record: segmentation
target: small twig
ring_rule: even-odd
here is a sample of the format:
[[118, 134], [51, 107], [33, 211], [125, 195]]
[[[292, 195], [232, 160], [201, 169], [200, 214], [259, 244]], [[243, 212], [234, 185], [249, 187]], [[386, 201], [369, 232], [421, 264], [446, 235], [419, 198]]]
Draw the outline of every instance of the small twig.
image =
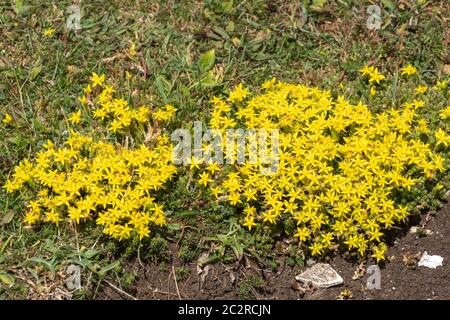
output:
[[[167, 281], [167, 286], [168, 294], [171, 295], [170, 288], [170, 281], [172, 274], [172, 272], [169, 272], [168, 278]], [[170, 297], [167, 297], [167, 299], [170, 299]]]
[[91, 248], [91, 250], [93, 250], [97, 244], [100, 239], [101, 236], [99, 236], [94, 243]]
[[140, 249], [142, 245], [142, 244], [140, 241], [137, 251], [137, 259], [140, 265], [144, 270], [145, 268], [145, 267], [142, 262], [140, 256]]
[[106, 280], [103, 280], [115, 290], [120, 293], [125, 295], [131, 299], [134, 300], [138, 300], [138, 299], [124, 291], [113, 284]]
[[178, 296], [174, 293], [172, 293], [165, 291], [163, 291], [156, 289], [152, 291], [154, 292], [152, 293], [157, 294], [163, 294], [171, 296]]
[[181, 300], [182, 299], [180, 294], [177, 282], [176, 274], [174, 265], [173, 267], [172, 265], [172, 273], [173, 271], [175, 285], [179, 300]]

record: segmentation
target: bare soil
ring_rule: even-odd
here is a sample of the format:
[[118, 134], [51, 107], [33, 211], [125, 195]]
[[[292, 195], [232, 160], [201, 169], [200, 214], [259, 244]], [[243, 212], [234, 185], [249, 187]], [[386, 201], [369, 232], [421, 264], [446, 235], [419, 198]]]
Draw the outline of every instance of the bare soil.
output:
[[[345, 281], [341, 286], [325, 289], [317, 289], [299, 283], [293, 278], [308, 267], [288, 267], [285, 261], [280, 260], [281, 267], [276, 271], [260, 265], [247, 256], [233, 265], [225, 265], [220, 263], [199, 267], [196, 262], [182, 265], [189, 273], [182, 279], [175, 279], [174, 270], [183, 264], [175, 258], [172, 263], [163, 268], [155, 263], [143, 267], [134, 262], [127, 267], [140, 269], [137, 282], [125, 291], [137, 299], [312, 299], [336, 299], [344, 289], [351, 291], [351, 299], [439, 299], [450, 300], [450, 204], [446, 203], [436, 215], [424, 215], [418, 218], [415, 224], [421, 226], [423, 230], [429, 230], [428, 235], [424, 233], [410, 233], [411, 225], [405, 226], [392, 235], [391, 245], [388, 253], [389, 261], [380, 265], [381, 273], [381, 288], [369, 290], [366, 285], [369, 276], [364, 270], [374, 262], [369, 260], [362, 265], [353, 259], [340, 255], [331, 258], [329, 262]], [[418, 259], [425, 250], [431, 255], [439, 255], [444, 258], [443, 266], [433, 269], [417, 266]], [[121, 299], [130, 297], [110, 287], [105, 287], [101, 299]], [[353, 279], [358, 268], [361, 272], [359, 278]], [[262, 283], [254, 282], [255, 278], [263, 279]]]

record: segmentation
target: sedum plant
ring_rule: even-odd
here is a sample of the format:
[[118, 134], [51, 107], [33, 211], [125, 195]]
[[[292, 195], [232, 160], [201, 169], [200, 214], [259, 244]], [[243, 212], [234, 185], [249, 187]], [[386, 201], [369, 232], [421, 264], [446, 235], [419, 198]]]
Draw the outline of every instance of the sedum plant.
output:
[[[48, 141], [31, 162], [26, 159], [15, 168], [11, 179], [3, 186], [9, 192], [21, 191], [23, 198], [28, 201], [24, 221], [28, 224], [47, 222], [58, 224], [62, 221], [67, 220], [79, 223], [90, 220], [103, 227], [103, 232], [107, 235], [120, 240], [136, 236], [141, 239], [150, 235], [150, 225], [161, 226], [165, 224], [164, 207], [155, 201], [155, 193], [165, 187], [166, 182], [173, 178], [177, 170], [172, 161], [172, 148], [169, 138], [162, 133], [148, 143], [132, 148], [128, 147], [119, 134], [131, 130], [131, 126], [149, 122], [149, 116], [159, 123], [170, 120], [176, 109], [169, 105], [153, 112], [146, 106], [135, 109], [122, 99], [114, 97], [114, 88], [104, 84], [105, 75], [98, 76], [94, 73], [89, 84], [85, 89], [85, 95], [79, 99], [82, 104], [90, 109], [94, 119], [98, 119], [105, 130], [99, 135], [81, 133], [74, 128], [70, 128], [70, 135], [62, 145], [57, 146], [52, 141]], [[76, 127], [82, 120], [82, 109], [69, 116], [69, 122]], [[111, 142], [110, 134], [118, 134], [117, 142]]]
[[[293, 236], [314, 256], [320, 255], [337, 248], [359, 253], [362, 257], [369, 253], [376, 261], [384, 260], [387, 247], [383, 241], [384, 233], [408, 218], [413, 207], [402, 204], [403, 195], [411, 194], [416, 185], [435, 179], [437, 175], [446, 169], [444, 158], [435, 148], [440, 144], [449, 142], [449, 136], [441, 129], [436, 131], [436, 144], [427, 143], [429, 135], [433, 141], [433, 133], [428, 129], [426, 120], [419, 112], [424, 105], [424, 101], [416, 100], [406, 103], [402, 107], [375, 113], [361, 102], [353, 104], [342, 96], [333, 97], [329, 91], [303, 85], [285, 83], [274, 79], [263, 84], [260, 90], [253, 94], [241, 85], [232, 90], [227, 99], [216, 97], [212, 99], [213, 108], [210, 125], [224, 135], [229, 128], [258, 129], [279, 129], [279, 152], [270, 156], [278, 158], [278, 168], [271, 174], [263, 174], [264, 164], [246, 159], [245, 163], [220, 165], [209, 163], [199, 173], [198, 180], [200, 185], [208, 188], [217, 199], [242, 210], [244, 226], [251, 231], [258, 223], [272, 224], [291, 219], [297, 224]], [[385, 78], [375, 67], [364, 67], [361, 72], [369, 77], [369, 83], [378, 83]], [[236, 160], [236, 152], [232, 151], [224, 156]], [[448, 116], [448, 108], [442, 111], [442, 117]], [[414, 74], [411, 68], [407, 68], [407, 75]]]

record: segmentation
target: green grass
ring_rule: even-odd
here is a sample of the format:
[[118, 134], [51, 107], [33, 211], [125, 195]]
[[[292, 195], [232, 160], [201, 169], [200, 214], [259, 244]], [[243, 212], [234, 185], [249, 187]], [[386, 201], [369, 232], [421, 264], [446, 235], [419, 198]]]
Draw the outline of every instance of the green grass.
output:
[[[274, 76], [282, 80], [320, 86], [356, 99], [363, 95], [369, 104], [395, 106], [409, 99], [408, 93], [394, 88], [383, 98], [369, 99], [366, 88], [360, 80], [357, 70], [367, 63], [375, 64], [394, 82], [401, 66], [411, 62], [421, 71], [424, 83], [431, 85], [436, 78], [445, 76], [443, 67], [449, 64], [448, 47], [448, 18], [449, 6], [447, 1], [404, 1], [402, 7], [382, 8], [382, 30], [371, 33], [366, 28], [366, 6], [377, 1], [328, 1], [323, 8], [312, 7], [304, 0], [308, 18], [306, 24], [302, 25], [301, 6], [295, 1], [169, 1], [84, 1], [82, 5], [81, 32], [66, 31], [67, 8], [73, 1], [24, 1], [26, 7], [17, 6], [20, 1], [0, 0], [0, 117], [7, 113], [15, 119], [10, 126], [0, 125], [0, 184], [7, 179], [11, 170], [21, 159], [31, 157], [48, 138], [60, 143], [66, 136], [67, 115], [78, 108], [77, 100], [92, 71], [103, 72], [133, 104], [159, 105], [172, 102], [180, 111], [174, 127], [188, 126], [194, 120], [208, 119], [209, 99], [214, 95], [222, 95], [240, 81], [253, 88]], [[140, 244], [131, 242], [116, 243], [101, 236], [101, 230], [83, 232], [83, 227], [70, 225], [25, 228], [20, 222], [23, 205], [17, 195], [8, 195], [0, 189], [0, 275], [9, 275], [0, 285], [0, 298], [58, 298], [55, 288], [63, 288], [64, 271], [71, 262], [84, 265], [85, 290], [75, 294], [75, 298], [96, 297], [106, 276], [115, 282], [126, 274], [115, 262], [136, 257], [147, 262], [169, 263], [175, 255], [187, 263], [196, 260], [203, 251], [214, 248], [211, 260], [229, 262], [241, 257], [243, 250], [268, 266], [276, 267], [273, 250], [276, 241], [269, 235], [278, 232], [264, 226], [264, 232], [250, 234], [240, 228], [231, 209], [203, 203], [201, 190], [189, 184], [188, 173], [170, 186], [172, 192], [164, 197], [168, 211], [169, 229], [156, 231], [156, 236]], [[215, 49], [214, 81], [206, 87], [198, 62], [202, 54]], [[243, 297], [253, 297], [251, 281], [241, 287]], [[127, 53], [132, 43], [136, 43], [137, 57], [131, 58]], [[57, 30], [53, 37], [44, 37], [43, 33], [49, 26]], [[445, 98], [430, 101], [437, 109], [445, 105]], [[168, 242], [178, 243], [179, 252], [170, 252]], [[291, 265], [301, 264], [303, 260], [292, 253]], [[124, 286], [133, 281], [134, 277], [124, 277]], [[125, 71], [133, 75], [131, 80], [126, 80]], [[177, 275], [183, 276], [183, 269], [177, 269]], [[349, 89], [339, 89], [340, 82]]]

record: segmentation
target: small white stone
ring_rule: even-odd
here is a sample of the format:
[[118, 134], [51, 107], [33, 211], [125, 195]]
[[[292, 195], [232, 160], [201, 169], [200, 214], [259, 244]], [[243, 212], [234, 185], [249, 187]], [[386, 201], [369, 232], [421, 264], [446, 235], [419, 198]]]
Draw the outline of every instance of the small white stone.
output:
[[306, 284], [310, 283], [318, 288], [327, 288], [341, 284], [344, 282], [341, 276], [328, 264], [318, 263], [313, 266], [301, 274], [295, 277], [295, 279], [302, 282]]
[[418, 232], [422, 232], [426, 235], [431, 235], [434, 233], [431, 230], [427, 229], [423, 229], [419, 227], [415, 226], [413, 226], [412, 228], [411, 226], [410, 233], [415, 234], [420, 233]]
[[418, 227], [417, 226], [413, 226], [412, 228], [411, 226], [410, 232], [413, 234], [417, 233], [418, 229]]
[[422, 256], [419, 262], [418, 261], [418, 266], [421, 266], [435, 269], [436, 268], [439, 266], [443, 266], [443, 257], [436, 255], [427, 255], [429, 254], [425, 251]]

